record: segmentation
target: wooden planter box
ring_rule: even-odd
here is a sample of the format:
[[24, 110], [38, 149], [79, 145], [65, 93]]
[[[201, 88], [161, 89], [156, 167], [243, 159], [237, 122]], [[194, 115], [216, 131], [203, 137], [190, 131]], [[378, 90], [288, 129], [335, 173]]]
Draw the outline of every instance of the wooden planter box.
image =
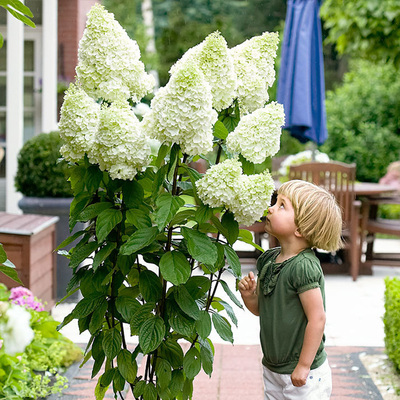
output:
[[[56, 246], [56, 224], [59, 218], [57, 217], [29, 214], [19, 215], [0, 212], [0, 243], [2, 243], [8, 257], [15, 265], [19, 276], [25, 287], [31, 290], [36, 297], [47, 303], [44, 308], [48, 311], [52, 308], [55, 303], [56, 279], [56, 266], [55, 261], [56, 254], [54, 250]], [[5, 284], [9, 289], [20, 285], [0, 272], [0, 282]]]

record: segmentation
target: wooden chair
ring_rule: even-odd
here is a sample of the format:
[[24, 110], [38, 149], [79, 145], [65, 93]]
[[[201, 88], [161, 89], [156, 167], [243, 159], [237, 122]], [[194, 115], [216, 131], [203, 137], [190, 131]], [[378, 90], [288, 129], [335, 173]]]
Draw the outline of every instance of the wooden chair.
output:
[[395, 253], [376, 253], [373, 249], [375, 234], [379, 233], [396, 236], [400, 237], [400, 220], [393, 220], [378, 218], [378, 209], [379, 205], [388, 204], [400, 204], [400, 195], [395, 195], [390, 197], [386, 197], [366, 198], [362, 200], [362, 219], [361, 228], [363, 241], [367, 244], [365, 256], [365, 262], [362, 264], [369, 267], [373, 264], [393, 266], [400, 266], [400, 255]]
[[349, 254], [350, 268], [350, 272], [353, 280], [356, 280], [359, 273], [361, 253], [361, 241], [359, 229], [360, 223], [360, 212], [361, 202], [355, 201], [355, 195], [354, 188], [356, 168], [356, 164], [347, 164], [339, 162], [320, 163], [316, 162], [310, 162], [292, 166], [290, 167], [289, 176], [289, 180], [298, 179], [308, 181], [324, 188], [333, 194], [342, 210], [343, 227], [342, 234]]

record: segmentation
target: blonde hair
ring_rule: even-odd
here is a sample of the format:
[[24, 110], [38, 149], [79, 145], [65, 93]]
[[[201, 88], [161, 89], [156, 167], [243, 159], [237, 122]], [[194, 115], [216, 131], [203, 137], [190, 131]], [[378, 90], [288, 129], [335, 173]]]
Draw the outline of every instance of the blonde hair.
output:
[[310, 246], [329, 251], [334, 251], [344, 246], [341, 238], [342, 226], [342, 212], [334, 196], [323, 188], [302, 180], [292, 180], [285, 183], [279, 188], [278, 193], [287, 197], [291, 202], [294, 209], [295, 219], [295, 223], [302, 236], [306, 239]]
[[390, 172], [400, 172], [400, 161], [395, 161], [397, 162], [393, 162], [387, 167], [387, 171]]

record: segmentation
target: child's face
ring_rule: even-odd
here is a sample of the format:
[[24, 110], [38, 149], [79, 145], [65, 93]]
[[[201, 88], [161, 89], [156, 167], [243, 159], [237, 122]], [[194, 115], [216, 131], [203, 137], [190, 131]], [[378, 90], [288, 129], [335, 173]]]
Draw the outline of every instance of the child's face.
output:
[[269, 208], [268, 213], [266, 220], [266, 231], [277, 238], [285, 238], [292, 236], [297, 229], [295, 222], [295, 216], [293, 207], [291, 202], [288, 197], [278, 194], [277, 200], [274, 206]]

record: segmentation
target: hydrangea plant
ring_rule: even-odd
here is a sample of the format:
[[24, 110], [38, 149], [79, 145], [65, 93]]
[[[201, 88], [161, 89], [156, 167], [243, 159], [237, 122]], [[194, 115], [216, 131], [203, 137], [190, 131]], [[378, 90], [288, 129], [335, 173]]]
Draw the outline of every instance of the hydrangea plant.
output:
[[[79, 49], [78, 82], [68, 90], [62, 110], [60, 127], [65, 143], [64, 157], [70, 162], [70, 179], [74, 195], [70, 213], [70, 229], [79, 221], [86, 223], [86, 228], [66, 239], [60, 248], [78, 239], [78, 244], [67, 252], [62, 251], [70, 260], [73, 276], [68, 286], [68, 296], [80, 289], [83, 297], [60, 326], [77, 318], [81, 332], [88, 330], [91, 335], [84, 360], [94, 357], [92, 377], [99, 375], [95, 392], [96, 399], [102, 399], [110, 385], [121, 398], [127, 385], [136, 399], [192, 399], [194, 377], [203, 369], [208, 375], [212, 374], [214, 349], [209, 337], [213, 327], [223, 340], [233, 342], [231, 323], [237, 323], [233, 308], [227, 300], [214, 296], [218, 287], [222, 286], [228, 299], [238, 307], [243, 307], [223, 278], [228, 272], [238, 279], [242, 276], [240, 262], [233, 246], [238, 240], [255, 245], [250, 232], [244, 228], [261, 219], [269, 206], [274, 187], [269, 170], [256, 174], [255, 163], [260, 163], [278, 151], [284, 116], [282, 106], [276, 103], [267, 104], [269, 87], [275, 79], [274, 63], [278, 37], [276, 33], [266, 33], [230, 50], [220, 32], [215, 32], [189, 51], [170, 69], [170, 81], [156, 92], [150, 107], [139, 122], [129, 104], [139, 101], [149, 89], [149, 81], [138, 56], [136, 44], [127, 37], [113, 17], [101, 5], [95, 5], [89, 13], [87, 26]], [[201, 158], [207, 160], [210, 167], [203, 175], [190, 166]], [[127, 347], [126, 332], [139, 339], [133, 351]], [[138, 372], [138, 360], [142, 356], [144, 372]], [[181, 342], [188, 342], [185, 352]]]

